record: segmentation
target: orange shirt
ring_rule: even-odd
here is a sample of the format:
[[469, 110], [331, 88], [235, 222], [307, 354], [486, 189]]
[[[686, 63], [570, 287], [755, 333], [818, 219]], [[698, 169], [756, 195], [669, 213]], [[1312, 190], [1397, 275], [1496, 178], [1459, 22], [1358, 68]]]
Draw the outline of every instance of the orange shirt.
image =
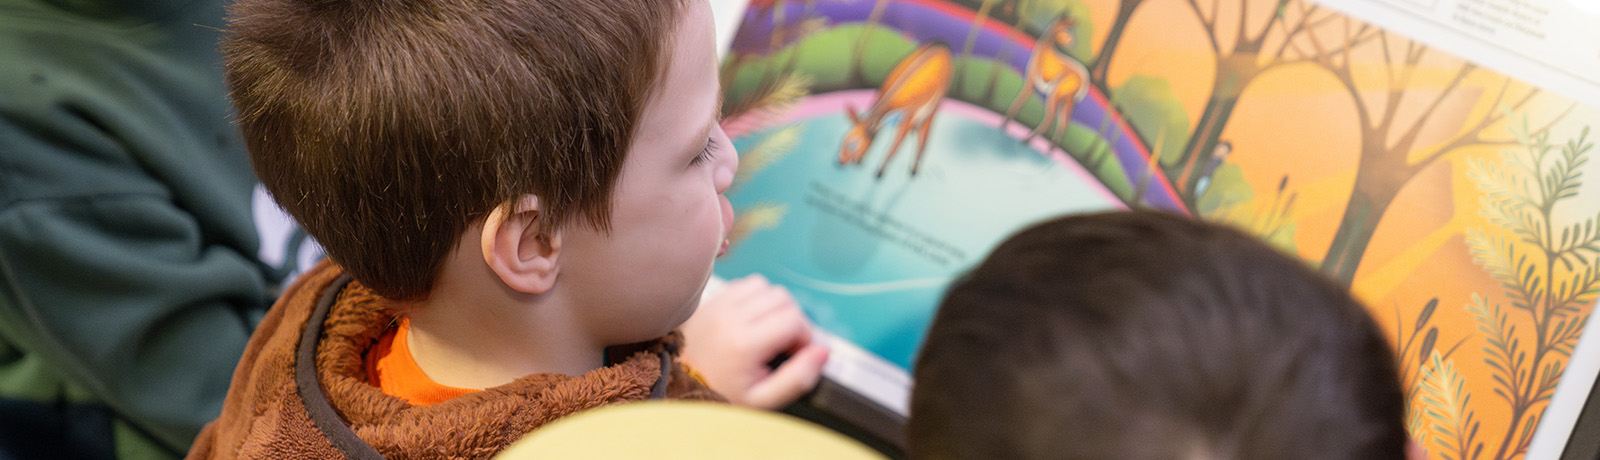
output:
[[458, 388], [438, 384], [428, 377], [413, 359], [407, 344], [409, 320], [402, 317], [398, 326], [387, 330], [367, 355], [365, 360], [368, 382], [380, 388], [383, 393], [403, 399], [414, 405], [430, 405], [449, 400], [478, 390]]

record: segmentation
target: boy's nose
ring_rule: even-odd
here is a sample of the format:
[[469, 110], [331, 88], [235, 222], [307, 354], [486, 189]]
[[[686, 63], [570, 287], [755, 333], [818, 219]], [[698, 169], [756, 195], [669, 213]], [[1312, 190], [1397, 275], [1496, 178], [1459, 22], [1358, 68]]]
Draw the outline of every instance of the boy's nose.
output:
[[731, 186], [739, 164], [739, 154], [720, 126], [713, 128], [713, 136], [717, 137], [716, 142], [725, 147], [724, 151], [715, 156], [717, 163], [714, 175], [714, 185], [718, 193], [723, 193]]

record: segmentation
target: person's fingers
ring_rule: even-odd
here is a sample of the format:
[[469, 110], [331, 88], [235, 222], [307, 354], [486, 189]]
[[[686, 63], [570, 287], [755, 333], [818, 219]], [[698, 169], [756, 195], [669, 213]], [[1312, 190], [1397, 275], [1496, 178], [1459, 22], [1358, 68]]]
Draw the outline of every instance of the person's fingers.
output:
[[748, 282], [755, 285], [764, 286], [771, 284], [763, 275], [756, 273], [741, 278], [737, 281], [744, 282]]
[[752, 321], [761, 321], [763, 317], [788, 310], [798, 310], [798, 305], [789, 291], [781, 286], [772, 285], [766, 288], [760, 292], [751, 296], [743, 307], [744, 316]]
[[794, 401], [816, 386], [829, 353], [828, 348], [820, 344], [814, 344], [801, 349], [764, 379], [755, 383], [748, 393], [747, 404], [754, 407], [772, 410], [778, 409]]
[[756, 341], [750, 345], [756, 352], [765, 355], [770, 359], [780, 353], [795, 351], [811, 342], [812, 334], [809, 321], [797, 307], [769, 314], [750, 324], [748, 336]]

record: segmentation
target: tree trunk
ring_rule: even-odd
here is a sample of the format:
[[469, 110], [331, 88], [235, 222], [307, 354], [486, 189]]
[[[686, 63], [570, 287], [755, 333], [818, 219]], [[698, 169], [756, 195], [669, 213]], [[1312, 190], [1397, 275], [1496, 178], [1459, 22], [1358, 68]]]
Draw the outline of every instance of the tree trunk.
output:
[[1124, 0], [1120, 3], [1117, 15], [1110, 29], [1105, 42], [1096, 57], [1090, 70], [1090, 79], [1093, 84], [1100, 89], [1103, 94], [1110, 94], [1109, 88], [1108, 71], [1111, 59], [1114, 55], [1122, 34], [1133, 13], [1144, 0]]
[[874, 5], [856, 43], [851, 66], [851, 81], [858, 87], [866, 87], [867, 81], [862, 69], [862, 62], [869, 36], [878, 25], [889, 0], [877, 0]]
[[1165, 166], [1167, 176], [1189, 209], [1193, 210], [1198, 199], [1193, 192], [1200, 176], [1199, 172], [1210, 160], [1214, 149], [1238, 101], [1241, 87], [1236, 85], [1218, 85], [1212, 91], [1213, 96], [1207, 103], [1195, 128], [1178, 161]]
[[[960, 88], [961, 81], [966, 73], [965, 66], [968, 62], [977, 37], [983, 24], [988, 20], [991, 9], [999, 0], [983, 0], [975, 19], [969, 29], [960, 52], [957, 58], [958, 66], [954, 74], [954, 78], [950, 86]], [[1000, 65], [997, 60], [996, 66]]]
[[[1321, 271], [1347, 286], [1351, 284], [1373, 235], [1384, 214], [1404, 185], [1419, 172], [1404, 165], [1405, 154], [1385, 151], [1365, 151], [1358, 167], [1355, 185], [1352, 190], [1340, 225], [1321, 263]], [[1381, 133], [1364, 136], [1382, 138]]]

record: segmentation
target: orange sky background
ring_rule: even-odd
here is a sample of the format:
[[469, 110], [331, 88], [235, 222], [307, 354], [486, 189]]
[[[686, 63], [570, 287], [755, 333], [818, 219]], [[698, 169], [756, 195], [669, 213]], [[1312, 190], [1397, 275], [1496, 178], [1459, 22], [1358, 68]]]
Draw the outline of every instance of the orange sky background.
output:
[[[1437, 297], [1440, 303], [1431, 323], [1440, 327], [1439, 350], [1460, 344], [1450, 357], [1466, 377], [1473, 410], [1482, 425], [1478, 439], [1485, 443], [1485, 459], [1494, 453], [1509, 421], [1506, 404], [1493, 393], [1495, 388], [1475, 320], [1465, 309], [1475, 292], [1504, 303], [1503, 288], [1474, 261], [1462, 236], [1469, 229], [1494, 229], [1479, 213], [1481, 191], [1466, 175], [1471, 159], [1498, 159], [1502, 147], [1485, 146], [1460, 149], [1419, 173], [1400, 191], [1375, 232], [1352, 287], [1394, 339], [1397, 313], [1406, 329], [1429, 299]], [[1258, 200], [1271, 200], [1281, 177], [1289, 176], [1289, 188], [1299, 193], [1293, 214], [1296, 251], [1307, 260], [1321, 260], [1335, 234], [1355, 180], [1360, 144], [1356, 104], [1333, 76], [1315, 65], [1300, 64], [1277, 68], [1259, 77], [1247, 88], [1221, 136], [1235, 145], [1229, 161], [1242, 169]], [[1146, 0], [1130, 23], [1111, 68], [1109, 86], [1114, 88], [1136, 74], [1164, 77], [1177, 94], [1192, 127], [1209, 98], [1216, 62], [1202, 26], [1182, 0]], [[1491, 99], [1505, 79], [1496, 73], [1477, 72], [1429, 115], [1412, 158], [1434, 151], [1439, 143], [1496, 108]], [[1417, 120], [1460, 65], [1456, 58], [1434, 52], [1420, 64], [1396, 117], [1401, 120]], [[1600, 211], [1600, 153], [1591, 153], [1584, 195], [1557, 210], [1575, 221]], [[1386, 75], [1380, 47], [1369, 46], [1354, 57], [1360, 87], [1383, 89]], [[1552, 130], [1552, 141], [1564, 141], [1600, 118], [1592, 109], [1575, 111]], [[1096, 24], [1095, 50], [1101, 46], [1118, 3], [1111, 0], [1087, 0]], [[1571, 104], [1557, 97], [1546, 97], [1527, 107], [1535, 124], [1541, 124]], [[1252, 18], [1267, 18], [1269, 1], [1253, 1]], [[1362, 94], [1367, 102], [1381, 105], [1387, 93], [1373, 90]], [[1237, 25], [1226, 22], [1238, 12], [1224, 7], [1222, 29], [1231, 30]], [[1511, 315], [1521, 332], [1532, 328], [1522, 316]], [[1507, 133], [1502, 125], [1485, 133], [1502, 139]], [[1513, 85], [1512, 95], [1526, 89]], [[1224, 48], [1234, 37], [1223, 36]], [[1258, 209], [1266, 204], [1245, 203]]]

